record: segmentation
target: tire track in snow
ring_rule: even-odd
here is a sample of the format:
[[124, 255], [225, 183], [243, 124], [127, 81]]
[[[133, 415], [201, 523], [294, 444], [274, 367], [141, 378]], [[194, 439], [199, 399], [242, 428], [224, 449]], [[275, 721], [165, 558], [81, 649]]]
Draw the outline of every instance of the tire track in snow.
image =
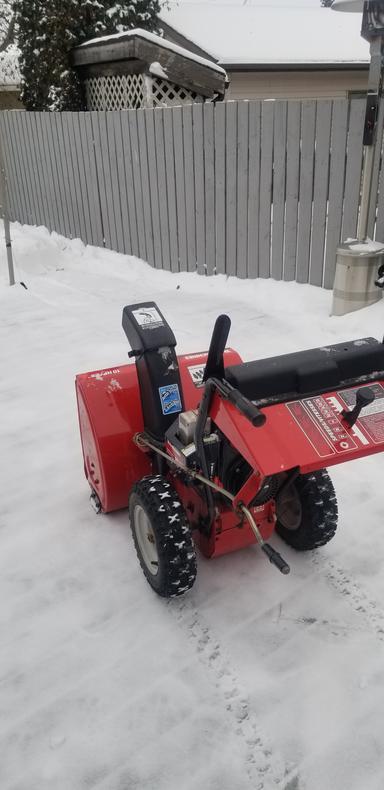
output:
[[216, 689], [222, 696], [225, 709], [234, 722], [234, 732], [242, 741], [245, 747], [246, 760], [245, 767], [252, 790], [267, 790], [276, 786], [282, 790], [299, 790], [297, 771], [293, 764], [287, 766], [281, 756], [273, 752], [273, 747], [262, 732], [258, 721], [251, 709], [249, 699], [217, 638], [199, 610], [195, 607], [190, 599], [182, 600], [172, 600], [167, 603], [178, 623], [194, 644], [199, 660], [207, 667]]
[[349, 575], [345, 570], [328, 559], [314, 555], [312, 558], [312, 564], [318, 573], [322, 575], [335, 590], [345, 597], [352, 609], [357, 613], [362, 616], [380, 641], [384, 641], [384, 611], [374, 599], [370, 598], [358, 584]]

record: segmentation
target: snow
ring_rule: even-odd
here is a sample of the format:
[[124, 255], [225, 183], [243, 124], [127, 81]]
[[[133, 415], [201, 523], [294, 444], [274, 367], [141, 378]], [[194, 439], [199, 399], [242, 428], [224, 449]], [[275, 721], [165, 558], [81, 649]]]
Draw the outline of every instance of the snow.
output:
[[168, 79], [168, 75], [159, 62], [154, 62], [150, 64], [149, 69], [150, 74], [154, 76], [159, 77], [163, 79]]
[[365, 254], [370, 253], [374, 254], [384, 252], [384, 247], [382, 243], [366, 238], [368, 239], [360, 241], [355, 239], [347, 239], [342, 246], [342, 248], [353, 253], [358, 254]]
[[137, 36], [173, 52], [222, 74], [226, 74], [223, 68], [210, 60], [199, 56], [192, 52], [157, 35], [145, 30], [136, 28], [129, 31], [125, 31], [115, 34], [91, 39], [78, 46], [84, 48], [107, 42], [112, 42], [122, 40], [128, 40], [133, 37]]
[[320, 6], [320, 0], [225, 0], [170, 0], [161, 9], [160, 16], [162, 20], [215, 58], [226, 67], [236, 64], [273, 64], [358, 63], [367, 64], [369, 60], [369, 44], [360, 37], [361, 14], [347, 13], [341, 14]]
[[1, 652], [0, 790], [321, 790], [382, 790], [384, 779], [382, 716], [384, 700], [384, 626], [383, 455], [332, 468], [340, 509], [340, 529], [330, 545], [310, 555], [294, 554], [275, 536], [272, 542], [291, 565], [291, 576], [281, 576], [254, 547], [210, 562], [199, 557], [197, 584], [185, 598], [168, 603], [156, 597], [146, 583], [135, 556], [126, 511], [99, 517], [92, 511], [83, 471], [73, 381], [76, 372], [117, 367], [127, 360], [127, 343], [120, 324], [124, 304], [154, 299], [174, 329], [180, 354], [206, 349], [216, 315], [227, 311], [232, 320], [231, 343], [246, 360], [366, 336], [383, 336], [383, 302], [344, 317], [330, 317], [331, 293], [307, 285], [169, 273], [155, 270], [136, 259], [69, 241], [42, 229], [11, 226], [18, 285], [7, 287], [5, 247], [1, 250], [0, 275], [1, 376], [0, 539]]
[[4, 51], [0, 52], [0, 86], [5, 86], [9, 88], [18, 88], [20, 84], [20, 78], [19, 63], [20, 51], [16, 44], [10, 44]]

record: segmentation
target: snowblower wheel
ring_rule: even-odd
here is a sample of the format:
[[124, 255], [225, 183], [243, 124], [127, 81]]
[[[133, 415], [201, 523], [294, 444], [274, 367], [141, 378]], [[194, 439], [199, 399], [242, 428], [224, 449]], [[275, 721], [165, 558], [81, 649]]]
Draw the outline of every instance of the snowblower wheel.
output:
[[196, 576], [196, 556], [189, 525], [179, 498], [171, 484], [161, 475], [144, 478], [134, 485], [130, 496], [129, 507], [130, 520], [134, 542], [139, 561], [147, 581], [158, 595], [168, 598], [181, 595], [193, 586]]
[[293, 483], [283, 490], [276, 500], [276, 531], [287, 544], [299, 551], [305, 551], [315, 549], [328, 543], [333, 537], [336, 531], [338, 514], [337, 501], [333, 485], [326, 469], [321, 469], [312, 473], [298, 476]]

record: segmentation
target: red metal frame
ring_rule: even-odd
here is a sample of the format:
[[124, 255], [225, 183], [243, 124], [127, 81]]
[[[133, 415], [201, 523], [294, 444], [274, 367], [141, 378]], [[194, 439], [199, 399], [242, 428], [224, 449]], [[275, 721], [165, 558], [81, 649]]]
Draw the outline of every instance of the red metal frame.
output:
[[[376, 394], [375, 402], [364, 411], [354, 427], [350, 428], [342, 417], [342, 411], [354, 397], [355, 387], [329, 392], [318, 396], [262, 407], [267, 418], [264, 426], [256, 428], [229, 402], [215, 392], [209, 412], [213, 422], [254, 471], [235, 498], [234, 508], [224, 500], [217, 510], [213, 528], [206, 534], [195, 527], [206, 514], [206, 502], [194, 486], [187, 485], [170, 469], [169, 474], [183, 502], [194, 533], [195, 539], [201, 550], [208, 557], [217, 556], [255, 543], [255, 537], [248, 523], [235, 512], [240, 501], [249, 506], [266, 476], [289, 472], [296, 468], [305, 473], [376, 453], [384, 450], [384, 405], [381, 412], [381, 399], [384, 404], [384, 380], [370, 383]], [[91, 487], [98, 495], [104, 512], [127, 507], [130, 491], [135, 482], [151, 472], [150, 456], [139, 449], [133, 442], [134, 435], [144, 430], [139, 389], [135, 365], [131, 364], [82, 374], [75, 377], [85, 473]], [[202, 371], [207, 359], [206, 352], [178, 357], [185, 409], [195, 409], [200, 403]], [[252, 515], [266, 541], [273, 531], [275, 522], [274, 501], [251, 509]], [[224, 354], [225, 366], [242, 362], [238, 353], [228, 348]]]

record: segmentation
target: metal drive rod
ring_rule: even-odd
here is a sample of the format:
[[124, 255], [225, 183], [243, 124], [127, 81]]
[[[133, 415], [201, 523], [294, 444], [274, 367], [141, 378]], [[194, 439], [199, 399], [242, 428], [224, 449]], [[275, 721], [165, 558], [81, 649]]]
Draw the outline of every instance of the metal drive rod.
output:
[[15, 280], [10, 229], [10, 224], [8, 214], [7, 187], [6, 179], [1, 146], [1, 139], [0, 142], [0, 216], [3, 220], [8, 268], [9, 282], [10, 286], [15, 285]]
[[[147, 447], [164, 458], [170, 463], [180, 469], [186, 474], [198, 480], [207, 486], [228, 498], [233, 503], [235, 496], [226, 490], [205, 477], [194, 471], [184, 467], [181, 463], [172, 458], [150, 441], [145, 435], [138, 433], [133, 438], [134, 443], [141, 449]], [[282, 574], [286, 575], [290, 573], [290, 567], [276, 550], [268, 543], [263, 538], [258, 528], [250, 511], [243, 503], [239, 503], [237, 510], [242, 512], [249, 524], [255, 536], [257, 542], [270, 561]]]

